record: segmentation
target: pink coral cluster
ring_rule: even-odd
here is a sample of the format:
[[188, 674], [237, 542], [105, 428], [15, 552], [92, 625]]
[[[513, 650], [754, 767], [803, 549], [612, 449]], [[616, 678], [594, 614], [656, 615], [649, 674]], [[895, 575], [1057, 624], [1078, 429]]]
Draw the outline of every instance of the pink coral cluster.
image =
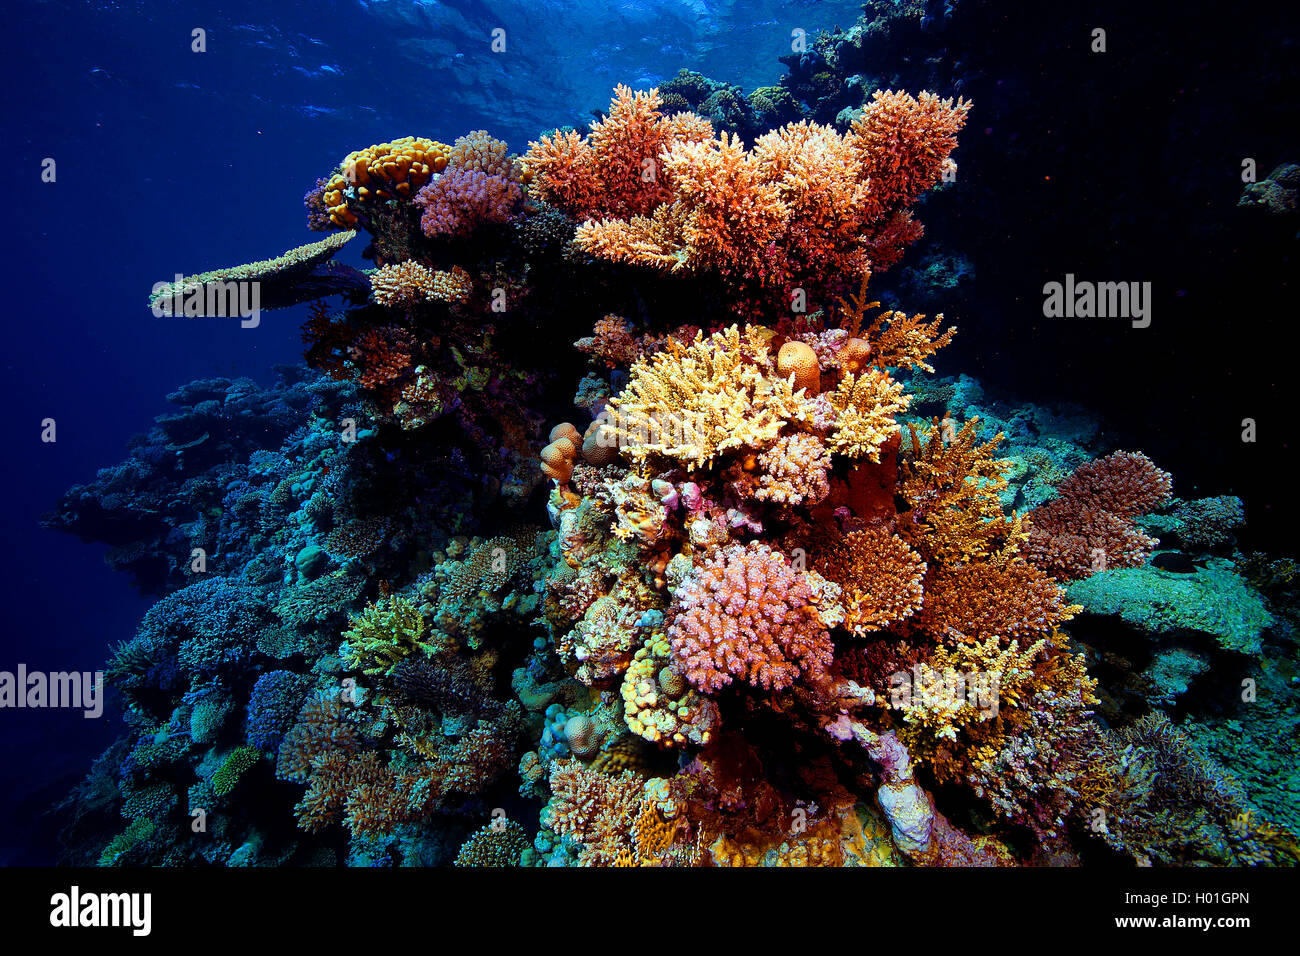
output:
[[426, 236], [466, 236], [483, 223], [501, 223], [509, 221], [522, 197], [521, 187], [509, 179], [472, 170], [452, 168], [419, 191], [415, 201], [423, 208], [421, 227]]
[[731, 683], [734, 677], [772, 690], [788, 687], [801, 672], [823, 670], [832, 660], [832, 644], [814, 605], [815, 595], [806, 574], [794, 570], [782, 555], [759, 542], [731, 546], [717, 551], [676, 590], [676, 615], [668, 633], [677, 667], [697, 689], [713, 692]]
[[454, 142], [446, 171], [432, 180], [415, 195], [415, 202], [422, 207], [421, 228], [426, 236], [467, 236], [482, 224], [508, 222], [513, 216], [523, 197], [517, 161], [509, 156], [507, 144], [480, 130], [459, 138]]
[[1131, 519], [1166, 502], [1171, 494], [1171, 476], [1154, 465], [1144, 454], [1121, 451], [1081, 466], [1058, 486], [1058, 497], [1030, 512], [1031, 531], [1025, 554], [1038, 568], [1063, 580], [1084, 578], [1101, 569], [1141, 566], [1158, 542], [1134, 527]]

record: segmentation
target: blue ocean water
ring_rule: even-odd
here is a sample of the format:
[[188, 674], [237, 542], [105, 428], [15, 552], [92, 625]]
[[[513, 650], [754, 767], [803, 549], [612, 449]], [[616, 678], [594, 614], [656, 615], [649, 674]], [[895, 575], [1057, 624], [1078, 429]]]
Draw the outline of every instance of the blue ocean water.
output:
[[[306, 229], [302, 195], [352, 150], [412, 134], [449, 142], [482, 128], [521, 154], [546, 130], [589, 123], [620, 83], [647, 90], [690, 68], [749, 92], [789, 76], [792, 33], [849, 29], [863, 11], [856, 2], [551, 2], [89, 3], [16, 1], [8, 6], [0, 78], [13, 94], [1, 120], [9, 173], [5, 258], [11, 265], [2, 393], [11, 433], [3, 485], [5, 616], [0, 668], [90, 671], [102, 667], [111, 647], [130, 639], [153, 600], [103, 563], [105, 547], [40, 527], [65, 490], [123, 459], [129, 440], [170, 409], [164, 397], [194, 379], [244, 376], [270, 386], [277, 366], [302, 363], [306, 305], [266, 313], [255, 330], [225, 320], [154, 317], [145, 300], [152, 285], [213, 267], [263, 259], [320, 237]], [[1276, 45], [1249, 29], [1222, 37], [1217, 51], [1181, 22], [1142, 23], [1143, 35], [1170, 38], [1164, 54], [1115, 33], [1114, 70], [1090, 73], [1086, 22], [1070, 20], [1021, 44], [1024, 61], [996, 59], [1017, 46], [1003, 17], [954, 19], [968, 4], [920, 3], [928, 52], [891, 57], [872, 85], [916, 89], [933, 77], [962, 78], [941, 96], [969, 95], [977, 104], [960, 146], [960, 188], [928, 200], [927, 236], [886, 280], [887, 293], [914, 291], [959, 314], [962, 331], [939, 371], [976, 375], [994, 391], [1027, 403], [1077, 402], [1105, 423], [1092, 445], [1062, 424], [1062, 442], [1095, 454], [1139, 445], [1171, 472], [1182, 496], [1242, 495], [1249, 516], [1241, 548], [1282, 555], [1292, 548], [1295, 507], [1280, 478], [1291, 464], [1287, 363], [1276, 349], [1285, 319], [1270, 303], [1294, 288], [1294, 222], [1255, 231], [1234, 221], [1242, 156], [1257, 157], [1262, 172], [1296, 160], [1296, 105], [1276, 93], [1294, 81], [1294, 39]], [[0, 757], [8, 771], [0, 802], [0, 863], [44, 863], [57, 858], [58, 804], [122, 728], [112, 709], [104, 719], [88, 720], [75, 711], [6, 711], [0, 715]], [[1090, 269], [1102, 278], [1158, 277], [1157, 321], [1147, 338], [1046, 322], [1038, 306], [1044, 280]], [[1230, 444], [1248, 417], [1267, 430], [1261, 446]], [[357, 240], [336, 261], [368, 269]], [[1149, 97], [1131, 91], [1124, 70], [1151, 81]], [[1053, 55], [1066, 62], [1068, 79], [1043, 75]], [[842, 74], [823, 63], [805, 70], [842, 84]], [[994, 399], [980, 395], [969, 403], [996, 418]], [[41, 441], [47, 418], [56, 422], [57, 442]], [[1000, 409], [1009, 427], [1034, 416]], [[1234, 334], [1236, 322], [1253, 323], [1256, 339]], [[1056, 98], [1039, 101], [1042, 81]]]

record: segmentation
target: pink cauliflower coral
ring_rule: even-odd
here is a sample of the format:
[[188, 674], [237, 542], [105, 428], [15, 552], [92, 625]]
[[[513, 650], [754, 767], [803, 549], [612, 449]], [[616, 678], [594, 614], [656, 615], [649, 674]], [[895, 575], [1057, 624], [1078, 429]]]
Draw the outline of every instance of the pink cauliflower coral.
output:
[[509, 221], [522, 197], [522, 190], [518, 184], [507, 178], [474, 170], [452, 168], [423, 187], [414, 199], [423, 209], [421, 227], [426, 236], [446, 235], [465, 236], [482, 223], [503, 223]]
[[800, 673], [822, 669], [831, 662], [832, 644], [814, 606], [815, 597], [807, 575], [792, 568], [781, 554], [756, 541], [747, 546], [736, 544], [717, 550], [675, 592], [676, 613], [668, 634], [676, 666], [696, 688], [710, 693], [728, 685], [735, 677], [771, 690], [787, 687]]

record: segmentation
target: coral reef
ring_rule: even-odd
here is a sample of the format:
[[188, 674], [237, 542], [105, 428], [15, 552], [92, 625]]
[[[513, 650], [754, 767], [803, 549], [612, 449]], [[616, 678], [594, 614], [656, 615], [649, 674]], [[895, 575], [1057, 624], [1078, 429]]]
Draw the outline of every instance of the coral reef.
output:
[[[868, 5], [862, 24], [814, 40], [779, 84], [748, 93], [685, 70], [658, 90], [616, 89], [609, 110], [585, 129], [542, 134], [522, 159], [482, 129], [446, 143], [412, 136], [352, 152], [305, 196], [310, 228], [343, 230], [273, 261], [193, 277], [167, 294], [240, 279], [266, 284], [266, 306], [312, 302], [303, 329], [306, 364], [269, 385], [217, 378], [184, 385], [124, 463], [67, 492], [46, 524], [97, 542], [158, 601], [105, 667], [127, 725], [71, 799], [70, 860], [104, 865], [923, 866], [1105, 861], [1273, 865], [1295, 861], [1285, 801], [1257, 798], [1265, 760], [1293, 760], [1283, 739], [1297, 703], [1290, 673], [1263, 652], [1295, 635], [1295, 562], [1235, 551], [1246, 513], [1236, 497], [1171, 500], [1171, 477], [1139, 452], [1112, 452], [1098, 423], [1077, 410], [996, 401], [969, 377], [936, 378], [935, 357], [955, 335], [944, 319], [868, 302], [868, 279], [898, 263], [922, 232], [912, 210], [952, 182], [953, 153], [971, 104], [848, 70], [885, 39], [921, 32], [920, 5]], [[970, 275], [960, 257], [931, 249], [900, 285], [942, 299]], [[369, 274], [329, 266], [328, 257], [364, 230]], [[1275, 695], [1273, 710], [1235, 705], [1236, 679]], [[924, 81], [944, 90], [954, 65], [927, 59]], [[1214, 759], [1230, 752], [1248, 771], [1239, 784]], [[209, 822], [203, 840], [187, 839], [196, 813]]]

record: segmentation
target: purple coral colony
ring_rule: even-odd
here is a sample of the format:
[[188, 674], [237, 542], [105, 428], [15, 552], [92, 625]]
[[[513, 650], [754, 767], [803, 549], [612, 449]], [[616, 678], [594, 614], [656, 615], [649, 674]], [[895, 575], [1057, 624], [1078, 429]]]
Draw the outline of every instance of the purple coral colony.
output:
[[[779, 84], [746, 93], [686, 71], [656, 88], [619, 85], [595, 121], [509, 145], [486, 131], [357, 145], [306, 194], [307, 224], [324, 238], [263, 262], [205, 273], [156, 290], [149, 304], [166, 315], [207, 307], [228, 283], [255, 283], [262, 310], [306, 306], [305, 365], [284, 368], [274, 384], [219, 377], [185, 384], [123, 463], [66, 492], [46, 524], [109, 545], [108, 560], [158, 600], [103, 668], [126, 725], [71, 797], [63, 839], [71, 862], [101, 866], [286, 865], [626, 866], [1291, 865], [1297, 863], [1293, 688], [1283, 672], [1257, 666], [1287, 617], [1295, 565], [1235, 548], [1245, 511], [1239, 498], [1175, 497], [1179, 480], [1142, 452], [1111, 446], [1084, 412], [995, 401], [970, 377], [940, 377], [931, 362], [964, 329], [932, 308], [965, 276], [960, 255], [908, 261], [935, 195], [960, 206], [959, 158], [980, 106], [956, 95], [875, 84], [853, 106], [824, 115], [845, 87], [834, 51], [863, 39], [863, 25], [816, 38]], [[1236, 712], [1237, 733], [1197, 719], [1207, 681], [1245, 675], [1288, 704]], [[904, 269], [928, 315], [871, 301], [889, 272]], [[1101, 632], [1130, 634], [1123, 654], [1092, 639]], [[370, 264], [362, 270], [334, 261], [346, 246]], [[191, 838], [195, 809], [205, 811], [204, 839]]]

